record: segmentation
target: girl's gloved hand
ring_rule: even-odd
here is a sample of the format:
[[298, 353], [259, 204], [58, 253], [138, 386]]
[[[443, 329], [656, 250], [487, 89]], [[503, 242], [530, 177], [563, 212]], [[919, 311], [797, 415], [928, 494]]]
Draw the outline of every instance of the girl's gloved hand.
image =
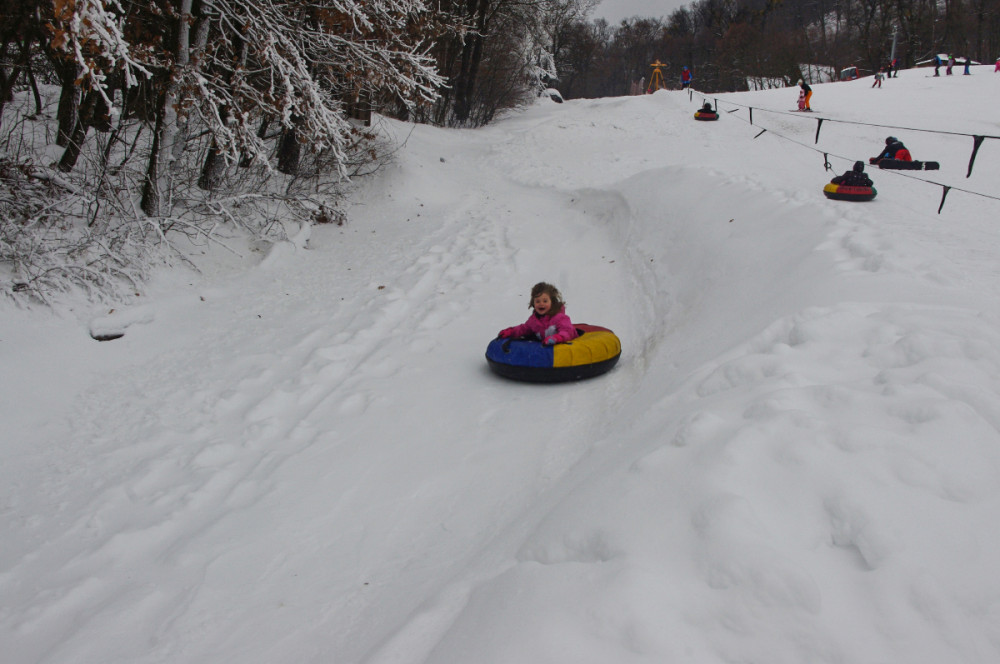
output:
[[512, 328], [505, 328], [499, 332], [497, 336], [500, 338], [509, 338], [512, 334]]
[[558, 344], [558, 340], [555, 335], [545, 338], [545, 339], [543, 343], [547, 346], [551, 346], [556, 344], [557, 342]]

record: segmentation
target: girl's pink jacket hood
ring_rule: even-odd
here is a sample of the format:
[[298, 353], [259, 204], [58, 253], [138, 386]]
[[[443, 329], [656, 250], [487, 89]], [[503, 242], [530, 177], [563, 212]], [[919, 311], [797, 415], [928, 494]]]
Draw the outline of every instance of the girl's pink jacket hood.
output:
[[577, 333], [563, 306], [559, 312], [552, 315], [540, 316], [533, 312], [524, 324], [510, 328], [512, 337], [534, 337], [542, 341], [551, 336], [555, 336], [557, 342], [564, 342], [569, 341], [577, 337]]

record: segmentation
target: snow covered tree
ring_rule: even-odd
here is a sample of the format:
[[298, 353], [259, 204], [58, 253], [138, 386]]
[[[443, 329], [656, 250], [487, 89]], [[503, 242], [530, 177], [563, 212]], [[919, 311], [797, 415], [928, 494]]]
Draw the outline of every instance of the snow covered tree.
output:
[[428, 120], [440, 124], [477, 126], [490, 121], [498, 110], [513, 107], [535, 96], [543, 80], [550, 81], [556, 76], [554, 55], [568, 24], [576, 18], [585, 16], [593, 5], [592, 0], [471, 0], [467, 2], [446, 0], [441, 4], [444, 10], [457, 18], [462, 28], [443, 35], [435, 49], [439, 70], [448, 76], [448, 83]]
[[[388, 94], [407, 106], [431, 102], [441, 82], [420, 29], [430, 13], [423, 0], [379, 0], [359, 2], [348, 0], [259, 0], [251, 5], [233, 0], [155, 0], [127, 15], [116, 0], [55, 0], [50, 8], [51, 48], [65, 68], [67, 118], [75, 116], [65, 129], [67, 141], [77, 153], [85, 133], [87, 114], [94, 107], [110, 106], [109, 83], [117, 73], [126, 89], [136, 86], [139, 77], [149, 78], [146, 99], [152, 102], [155, 128], [142, 199], [142, 209], [151, 216], [164, 215], [163, 198], [171, 186], [172, 167], [182, 149], [183, 127], [194, 118], [212, 134], [215, 159], [266, 159], [266, 147], [255, 129], [265, 117], [296, 133], [294, 139], [316, 151], [333, 151], [331, 163], [341, 164], [354, 127], [345, 116], [346, 105], [361, 98]], [[70, 170], [76, 158], [63, 158], [63, 169]]]
[[[134, 286], [159, 247], [172, 251], [174, 232], [209, 241], [221, 217], [254, 233], [281, 233], [273, 217], [275, 207], [312, 219], [314, 209], [330, 210], [344, 190], [336, 186], [382, 157], [375, 131], [352, 120], [358, 108], [416, 109], [434, 101], [443, 82], [430, 53], [434, 37], [451, 19], [421, 0], [55, 0], [19, 5], [13, 0], [0, 0], [0, 94], [17, 93], [33, 62], [48, 68], [43, 77], [60, 85], [58, 141], [65, 149], [54, 174], [45, 160], [45, 132], [32, 131], [45, 117], [10, 123], [4, 130], [21, 132], [19, 150], [15, 161], [0, 153], [0, 171], [13, 176], [0, 179], [0, 264], [13, 266], [23, 293], [40, 293], [62, 282], [107, 293], [119, 278]], [[304, 175], [327, 187], [310, 201], [295, 188]], [[274, 166], [292, 175], [276, 187], [264, 186]], [[92, 127], [107, 133], [98, 140], [86, 135]], [[225, 199], [198, 190], [216, 191], [228, 185]], [[0, 146], [14, 144], [9, 135], [0, 137]], [[310, 168], [300, 173], [299, 160]], [[236, 165], [256, 167], [238, 171]]]
[[531, 47], [534, 52], [534, 63], [536, 67], [533, 78], [537, 79], [539, 89], [550, 87], [560, 78], [559, 69], [565, 42], [569, 37], [572, 26], [584, 21], [600, 0], [540, 0], [540, 11], [536, 13], [530, 35]]
[[[355, 2], [348, 0], [261, 0], [252, 5], [228, 0], [182, 0], [177, 8], [166, 2], [174, 26], [175, 48], [170, 65], [159, 73], [163, 89], [157, 115], [156, 137], [143, 196], [143, 209], [150, 215], [162, 214], [161, 197], [170, 185], [170, 164], [176, 155], [173, 150], [180, 125], [194, 115], [213, 134], [212, 161], [265, 161], [267, 148], [256, 130], [264, 120], [276, 122], [286, 133], [279, 170], [294, 173], [298, 144], [332, 155], [329, 161], [345, 175], [346, 147], [354, 143], [354, 127], [347, 118], [347, 106], [358, 99], [390, 94], [408, 106], [432, 101], [442, 80], [436, 71], [419, 27], [429, 12], [422, 0], [402, 0]], [[206, 164], [202, 172], [214, 172], [219, 166]]]
[[118, 85], [131, 86], [150, 75], [145, 58], [150, 52], [138, 55], [123, 33], [127, 19], [118, 0], [54, 0], [50, 3], [39, 3], [33, 15], [37, 23], [26, 27], [25, 38], [36, 37], [52, 63], [61, 85], [61, 93], [58, 111], [59, 129], [57, 144], [67, 148], [60, 162], [60, 169], [67, 172], [75, 165], [88, 129], [95, 126], [105, 130], [111, 121], [113, 87]]

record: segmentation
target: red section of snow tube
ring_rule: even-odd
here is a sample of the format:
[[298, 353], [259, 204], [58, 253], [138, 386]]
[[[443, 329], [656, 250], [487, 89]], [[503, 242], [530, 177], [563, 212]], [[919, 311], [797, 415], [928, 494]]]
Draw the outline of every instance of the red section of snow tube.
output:
[[835, 200], [854, 201], [871, 201], [877, 194], [877, 190], [873, 187], [836, 185], [838, 184], [830, 183], [824, 187], [824, 194], [827, 198]]

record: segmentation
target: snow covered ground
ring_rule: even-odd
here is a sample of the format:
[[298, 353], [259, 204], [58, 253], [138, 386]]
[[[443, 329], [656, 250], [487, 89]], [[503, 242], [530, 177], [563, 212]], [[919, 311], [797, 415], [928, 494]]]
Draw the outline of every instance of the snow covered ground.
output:
[[[80, 303], [53, 311], [3, 308], [0, 317], [0, 639], [5, 663], [626, 664], [991, 663], [1000, 655], [1000, 201], [952, 189], [940, 214], [941, 184], [1000, 197], [1000, 141], [987, 139], [967, 180], [972, 138], [869, 125], [999, 135], [1000, 76], [977, 66], [971, 76], [928, 78], [926, 70], [908, 70], [872, 90], [871, 79], [815, 86], [814, 115], [766, 113], [794, 108], [797, 89], [719, 96], [720, 122], [694, 122], [700, 97], [680, 93], [538, 105], [476, 132], [385, 123], [403, 146], [394, 165], [359, 186], [346, 226], [313, 227], [309, 241], [202, 255], [201, 273], [165, 272], [135, 304], [111, 312]], [[623, 339], [623, 359], [611, 374], [561, 386], [520, 384], [490, 375], [482, 353], [497, 330], [526, 319], [529, 288], [542, 279], [560, 286], [574, 322], [610, 326]], [[918, 159], [937, 159], [942, 171], [901, 174], [872, 171], [879, 197], [865, 205], [825, 200], [824, 151], [838, 174], [877, 152], [888, 134], [900, 136]], [[90, 330], [126, 332], [105, 344], [90, 339]]]

